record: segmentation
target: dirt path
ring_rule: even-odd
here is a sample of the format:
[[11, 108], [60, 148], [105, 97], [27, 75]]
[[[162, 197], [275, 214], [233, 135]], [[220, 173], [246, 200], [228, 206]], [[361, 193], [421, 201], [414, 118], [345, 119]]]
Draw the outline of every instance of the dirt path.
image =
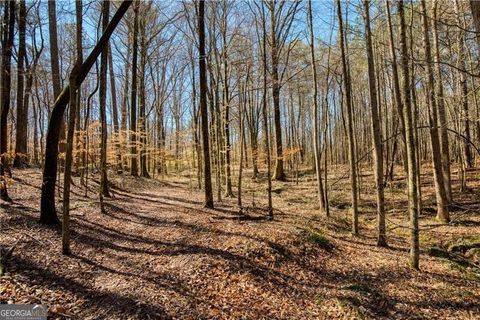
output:
[[[106, 214], [100, 214], [93, 192], [85, 199], [82, 190], [74, 188], [72, 227], [73, 256], [65, 257], [60, 254], [60, 235], [58, 230], [41, 227], [36, 223], [40, 180], [38, 172], [28, 169], [18, 179], [11, 193], [16, 203], [4, 206], [5, 210], [0, 216], [2, 227], [0, 239], [6, 245], [19, 241], [6, 276], [0, 279], [0, 303], [47, 303], [54, 318], [70, 317], [81, 319], [151, 319], [174, 318], [191, 319], [224, 318], [269, 319], [394, 318], [479, 318], [480, 290], [478, 279], [469, 278], [438, 259], [422, 255], [422, 273], [411, 271], [407, 266], [406, 242], [401, 235], [391, 234], [391, 249], [376, 248], [372, 230], [366, 226], [361, 237], [351, 238], [343, 210], [333, 211], [337, 219], [324, 220], [314, 215], [308, 207], [277, 200], [279, 209], [273, 222], [260, 219], [262, 210], [249, 208], [250, 219], [239, 219], [232, 199], [228, 199], [214, 210], [202, 209], [200, 192], [190, 191], [186, 182], [172, 181], [164, 183], [123, 178], [115, 179], [114, 197], [108, 201]], [[479, 229], [478, 224], [462, 232], [473, 232]]]

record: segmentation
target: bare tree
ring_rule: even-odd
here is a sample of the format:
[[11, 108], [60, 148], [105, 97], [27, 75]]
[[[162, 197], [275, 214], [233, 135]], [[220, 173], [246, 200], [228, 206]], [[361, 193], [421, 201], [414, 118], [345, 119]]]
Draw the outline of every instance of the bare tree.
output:
[[15, 157], [13, 165], [15, 167], [21, 167], [27, 163], [27, 135], [28, 113], [28, 105], [24, 98], [24, 85], [25, 75], [24, 64], [26, 56], [25, 36], [26, 30], [26, 5], [24, 0], [21, 0], [19, 4], [19, 19], [18, 23], [19, 33], [19, 43], [17, 61], [17, 117], [16, 136]]
[[347, 118], [348, 148], [350, 167], [351, 194], [352, 202], [352, 234], [358, 234], [358, 201], [357, 178], [357, 168], [353, 127], [353, 115], [352, 96], [352, 92], [350, 72], [348, 66], [345, 45], [346, 38], [344, 34], [343, 19], [340, 0], [337, 0], [337, 11], [339, 23], [340, 42], [342, 66], [343, 84], [345, 99], [344, 99], [346, 108]]
[[325, 213], [327, 213], [326, 207], [327, 205], [323, 188], [323, 184], [321, 170], [321, 155], [319, 143], [318, 138], [319, 133], [318, 98], [317, 72], [315, 56], [314, 36], [313, 29], [312, 6], [312, 0], [308, 0], [308, 19], [310, 38], [310, 51], [312, 71], [313, 89], [313, 135], [314, 153], [315, 163], [317, 182], [317, 194], [319, 201], [320, 210]]
[[139, 10], [140, 2], [136, 2], [134, 5], [134, 18], [133, 37], [132, 60], [132, 80], [130, 116], [130, 154], [131, 160], [130, 173], [133, 177], [138, 175], [137, 155], [137, 91], [138, 90], [137, 83], [138, 72], [137, 68], [138, 52], [138, 44], [139, 22]]
[[[109, 191], [107, 171], [107, 132], [106, 109], [107, 81], [108, 46], [108, 45], [102, 48], [100, 69], [99, 90], [99, 95], [100, 99], [99, 104], [100, 113], [101, 135], [100, 160], [100, 168], [101, 172], [100, 183], [100, 203], [101, 211], [105, 212], [103, 197], [110, 197]], [[102, 32], [105, 32], [108, 25], [110, 1], [104, 0], [102, 3]]]
[[372, 37], [370, 25], [370, 0], [364, 0], [364, 11], [365, 33], [368, 69], [371, 115], [371, 122], [373, 145], [374, 146], [375, 178], [377, 202], [377, 246], [387, 246], [386, 236], [385, 215], [385, 199], [384, 192], [383, 169], [383, 140], [380, 119], [377, 96], [376, 77], [372, 41]]
[[410, 264], [412, 268], [419, 269], [419, 234], [418, 215], [419, 217], [418, 206], [417, 177], [418, 171], [416, 157], [416, 147], [414, 135], [415, 129], [413, 125], [411, 103], [410, 83], [408, 58], [408, 53], [406, 37], [406, 29], [403, 0], [398, 0], [398, 14], [400, 18], [400, 40], [401, 56], [400, 63], [403, 73], [402, 91], [404, 104], [404, 117], [406, 136], [408, 171], [408, 195], [409, 203], [408, 207], [410, 219], [410, 231], [411, 235], [410, 250]]
[[[55, 208], [55, 186], [56, 182], [59, 137], [59, 131], [66, 106], [69, 102], [70, 90], [68, 84], [55, 101], [51, 113], [46, 140], [45, 155], [45, 161], [42, 180], [43, 179], [40, 209], [40, 223], [51, 225], [59, 223]], [[103, 47], [108, 45], [108, 40], [132, 2], [131, 0], [124, 0], [121, 4], [102, 35], [93, 49], [79, 69], [76, 84], [80, 85], [86, 77], [89, 71], [102, 51]]]
[[435, 189], [437, 204], [437, 219], [443, 222], [449, 222], [448, 201], [447, 202], [446, 190], [444, 182], [444, 175], [441, 154], [438, 127], [438, 114], [437, 105], [435, 97], [435, 85], [432, 64], [430, 41], [429, 31], [430, 29], [425, 0], [421, 0], [422, 11], [423, 15], [423, 27], [425, 51], [425, 56], [427, 75], [427, 90], [429, 106], [429, 120], [432, 157], [434, 172]]
[[8, 150], [8, 118], [10, 107], [11, 75], [11, 63], [14, 39], [15, 11], [15, 1], [4, 2], [4, 14], [2, 40], [2, 52], [1, 75], [0, 108], [1, 108], [0, 117], [0, 157], [1, 161], [0, 166], [0, 199], [7, 201], [11, 201], [7, 191], [7, 185], [5, 177], [8, 164], [8, 159], [6, 154]]
[[82, 55], [79, 55], [79, 51], [82, 47], [82, 36], [83, 22], [82, 16], [83, 10], [82, 1], [76, 1], [76, 41], [77, 55], [75, 64], [70, 74], [69, 81], [70, 86], [69, 109], [69, 116], [67, 136], [64, 180], [63, 191], [63, 205], [62, 228], [62, 254], [67, 255], [71, 254], [70, 245], [70, 198], [71, 176], [71, 171], [73, 159], [73, 146], [76, 121], [78, 104], [78, 95], [79, 87], [77, 83], [78, 72], [82, 63]]
[[199, 65], [200, 87], [200, 108], [202, 132], [204, 177], [205, 199], [205, 208], [214, 208], [213, 198], [213, 194], [211, 180], [210, 157], [209, 139], [208, 120], [207, 97], [206, 53], [205, 52], [205, 0], [199, 0], [198, 5], [198, 21]]

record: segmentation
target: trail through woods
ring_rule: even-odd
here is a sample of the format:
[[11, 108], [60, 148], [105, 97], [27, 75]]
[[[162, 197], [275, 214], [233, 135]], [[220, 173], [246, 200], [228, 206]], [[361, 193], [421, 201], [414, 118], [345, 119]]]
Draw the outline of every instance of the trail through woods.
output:
[[[246, 182], [244, 200], [246, 217], [240, 218], [233, 198], [218, 204], [214, 210], [202, 208], [203, 193], [191, 188], [192, 181], [184, 177], [171, 177], [164, 181], [118, 176], [110, 176], [113, 198], [105, 200], [106, 214], [100, 214], [97, 194], [98, 182], [92, 182], [87, 199], [78, 179], [74, 178], [71, 203], [72, 257], [61, 255], [60, 231], [37, 224], [41, 176], [38, 170], [29, 169], [17, 172], [11, 191], [14, 204], [6, 205], [0, 215], [1, 228], [0, 243], [11, 245], [18, 241], [5, 276], [0, 278], [0, 303], [47, 303], [53, 318], [94, 319], [217, 319], [234, 318], [257, 319], [317, 319], [384, 318], [475, 319], [480, 315], [480, 279], [473, 269], [428, 254], [429, 248], [444, 245], [448, 242], [480, 234], [480, 217], [471, 210], [478, 210], [478, 194], [464, 195], [463, 203], [471, 203], [470, 210], [458, 210], [452, 213], [452, 220], [457, 224], [427, 229], [421, 232], [421, 273], [408, 268], [408, 230], [396, 227], [407, 223], [403, 181], [397, 181], [387, 193], [387, 232], [390, 248], [376, 247], [373, 179], [370, 174], [371, 192], [363, 196], [360, 212], [360, 236], [352, 237], [350, 233], [347, 193], [342, 185], [331, 195], [332, 218], [327, 219], [315, 214], [316, 199], [313, 173], [302, 174], [298, 186], [291, 182], [276, 182], [274, 187], [275, 221], [264, 221], [265, 211], [261, 209], [266, 201], [259, 184]], [[422, 226], [434, 224], [435, 209], [422, 214]], [[426, 205], [434, 200], [434, 192], [426, 187]]]

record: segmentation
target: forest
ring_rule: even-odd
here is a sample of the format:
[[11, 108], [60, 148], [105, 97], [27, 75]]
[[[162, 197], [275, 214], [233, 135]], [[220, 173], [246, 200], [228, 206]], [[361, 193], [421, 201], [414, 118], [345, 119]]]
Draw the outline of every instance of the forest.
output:
[[44, 310], [43, 319], [480, 319], [480, 0], [96, 0], [6, 0], [0, 4], [0, 319], [10, 319], [6, 310]]

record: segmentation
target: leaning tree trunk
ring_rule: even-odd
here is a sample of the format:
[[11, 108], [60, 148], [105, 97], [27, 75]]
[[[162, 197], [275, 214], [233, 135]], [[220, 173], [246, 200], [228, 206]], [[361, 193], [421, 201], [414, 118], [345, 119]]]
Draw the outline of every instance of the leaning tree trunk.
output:
[[[58, 162], [57, 162], [59, 150], [58, 146], [59, 142], [59, 132], [64, 113], [66, 106], [69, 101], [70, 89], [67, 85], [57, 99], [52, 108], [48, 129], [46, 140], [45, 157], [45, 163], [43, 171], [43, 178], [41, 199], [40, 210], [41, 208], [40, 222], [47, 225], [58, 224], [59, 221], [55, 209], [55, 188]], [[102, 51], [104, 47], [108, 45], [108, 40], [131, 4], [133, 0], [124, 0], [120, 6], [92, 51], [84, 62], [79, 70], [76, 82], [78, 86], [83, 82], [91, 68]]]

